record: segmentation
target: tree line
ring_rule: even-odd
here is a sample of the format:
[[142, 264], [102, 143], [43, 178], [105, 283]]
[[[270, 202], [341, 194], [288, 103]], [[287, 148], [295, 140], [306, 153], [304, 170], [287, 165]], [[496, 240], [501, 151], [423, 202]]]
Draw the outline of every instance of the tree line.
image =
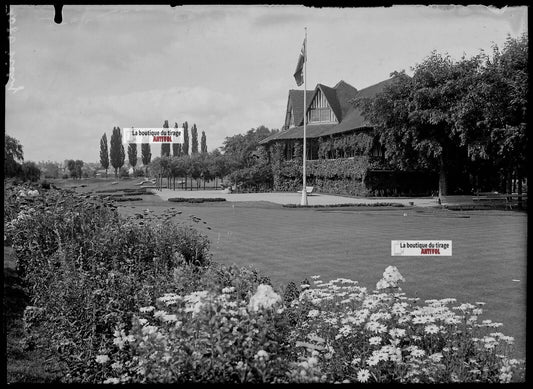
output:
[[[122, 139], [121, 129], [114, 126], [108, 147], [107, 135], [104, 133], [100, 140], [100, 164], [106, 171], [106, 177], [110, 166], [114, 168], [115, 177], [118, 177], [118, 171], [124, 166], [126, 155]], [[200, 142], [200, 151], [199, 153], [198, 130], [195, 123], [191, 128], [191, 139], [189, 143], [189, 129], [188, 122], [182, 123], [184, 144], [175, 144], [165, 143], [161, 144], [161, 158], [167, 158], [171, 156], [171, 150], [173, 157], [189, 156], [189, 145], [191, 148], [191, 155], [195, 155], [200, 153], [204, 155], [208, 153], [207, 148], [207, 143], [205, 131], [202, 131]], [[151, 146], [147, 143], [141, 145], [141, 160], [145, 169], [145, 174], [148, 174], [148, 168], [152, 160]], [[131, 142], [128, 146], [127, 153], [129, 165], [135, 170], [138, 157], [137, 144]], [[169, 122], [165, 120], [162, 128], [169, 128]], [[180, 128], [176, 122], [173, 128]]]

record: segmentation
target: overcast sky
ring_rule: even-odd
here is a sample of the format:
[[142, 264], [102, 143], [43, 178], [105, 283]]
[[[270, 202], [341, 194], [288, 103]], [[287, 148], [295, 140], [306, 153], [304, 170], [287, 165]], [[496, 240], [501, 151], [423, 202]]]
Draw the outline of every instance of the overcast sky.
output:
[[[196, 124], [200, 134], [205, 130], [209, 152], [221, 146], [225, 138], [264, 125], [270, 128], [280, 128], [283, 123], [289, 89], [297, 89], [293, 75], [304, 37], [304, 26], [308, 29], [307, 89], [313, 89], [318, 82], [332, 87], [341, 79], [360, 89], [388, 78], [391, 72], [404, 69], [411, 75], [411, 67], [420, 62], [434, 50], [458, 59], [464, 54], [471, 57], [483, 49], [490, 54], [493, 43], [502, 48], [507, 36], [517, 37], [527, 30], [527, 7], [494, 8], [482, 6], [395, 6], [391, 8], [308, 8], [301, 6], [147, 6], [64, 5], [62, 24], [53, 23], [54, 6], [11, 6], [10, 80], [6, 88], [6, 132], [23, 144], [25, 161], [81, 159], [87, 162], [99, 162], [99, 140], [104, 133], [110, 138], [113, 127], [162, 127], [163, 122]], [[152, 154], [159, 157], [161, 148], [152, 146]]]

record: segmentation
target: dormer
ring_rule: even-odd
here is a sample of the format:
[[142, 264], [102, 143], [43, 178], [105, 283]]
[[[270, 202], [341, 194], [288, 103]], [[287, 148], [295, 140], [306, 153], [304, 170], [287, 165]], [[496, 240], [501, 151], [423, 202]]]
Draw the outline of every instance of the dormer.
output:
[[334, 94], [328, 98], [327, 94], [331, 88], [328, 88], [320, 84], [319, 84], [316, 89], [311, 103], [308, 109], [307, 114], [307, 122], [311, 124], [314, 123], [330, 123], [334, 124], [339, 122], [338, 118], [333, 109], [332, 106], [335, 102], [330, 102], [331, 98], [335, 96]]

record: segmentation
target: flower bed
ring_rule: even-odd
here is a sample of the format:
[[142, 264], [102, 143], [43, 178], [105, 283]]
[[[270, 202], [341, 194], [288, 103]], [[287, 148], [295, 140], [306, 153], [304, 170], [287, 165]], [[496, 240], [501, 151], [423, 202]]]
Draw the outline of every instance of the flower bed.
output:
[[281, 206], [289, 208], [319, 208], [342, 207], [382, 207], [386, 206], [395, 207], [404, 207], [404, 204], [400, 203], [379, 202], [377, 203], [345, 203], [341, 204], [321, 205], [311, 205], [289, 204], [285, 204]]
[[168, 201], [173, 202], [183, 202], [194, 203], [213, 202], [217, 202], [226, 201], [226, 199], [224, 198], [169, 198]]
[[501, 324], [481, 319], [483, 303], [458, 304], [452, 299], [417, 301], [401, 292], [402, 275], [392, 266], [387, 268], [373, 291], [358, 286], [356, 280], [340, 279], [324, 282], [317, 276], [299, 286], [292, 282], [285, 287], [272, 287], [270, 281], [251, 268], [221, 265], [210, 261], [208, 240], [191, 227], [172, 223], [139, 225], [130, 220], [120, 218], [113, 207], [68, 191], [41, 191], [31, 187], [4, 187], [4, 221], [7, 241], [13, 245], [31, 303], [24, 316], [26, 335], [61, 362], [63, 382], [94, 383], [170, 383], [206, 382], [234, 383], [363, 382], [435, 383], [454, 382], [524, 382], [524, 361], [513, 359], [513, 339], [498, 331]]

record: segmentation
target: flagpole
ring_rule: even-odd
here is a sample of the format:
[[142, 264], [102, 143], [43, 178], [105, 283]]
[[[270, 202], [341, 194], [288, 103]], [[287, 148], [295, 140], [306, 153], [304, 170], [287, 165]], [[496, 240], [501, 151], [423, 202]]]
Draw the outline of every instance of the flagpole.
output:
[[305, 41], [304, 54], [304, 112], [304, 117], [303, 140], [303, 187], [302, 192], [301, 205], [305, 206], [308, 205], [307, 199], [306, 182], [306, 121], [307, 123], [306, 116], [306, 83], [307, 79], [306, 74], [307, 52], [307, 27], [305, 27], [305, 36], [304, 43]]

